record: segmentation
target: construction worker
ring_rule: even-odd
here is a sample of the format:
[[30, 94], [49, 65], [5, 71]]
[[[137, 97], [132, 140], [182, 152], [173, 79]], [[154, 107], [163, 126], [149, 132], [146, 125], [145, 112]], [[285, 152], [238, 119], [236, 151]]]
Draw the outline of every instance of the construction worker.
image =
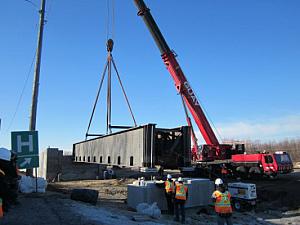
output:
[[164, 173], [164, 167], [161, 165], [160, 164], [158, 171], [158, 175], [161, 177], [163, 177]]
[[225, 164], [222, 164], [221, 169], [221, 173], [223, 181], [225, 181], [225, 183], [226, 183], [229, 172], [229, 171]]
[[226, 224], [228, 225], [232, 225], [231, 217], [232, 215], [232, 209], [230, 201], [231, 196], [229, 192], [226, 190], [223, 182], [222, 179], [218, 178], [215, 181], [216, 189], [217, 190], [213, 192], [212, 197], [212, 198], [215, 203], [215, 210], [217, 214], [218, 215], [217, 220], [218, 225], [222, 225]]
[[0, 197], [1, 201], [2, 213], [3, 215], [3, 211], [7, 212], [8, 210], [8, 204], [7, 200], [8, 194], [7, 194], [9, 189], [6, 177], [6, 175], [3, 169], [1, 167], [0, 170]]
[[187, 186], [183, 184], [183, 180], [182, 177], [179, 177], [178, 179], [178, 183], [176, 183], [175, 188], [174, 204], [175, 208], [175, 221], [179, 221], [179, 209], [180, 207], [181, 215], [181, 223], [185, 223], [185, 208], [184, 206], [188, 196], [188, 190]]
[[7, 173], [8, 176], [9, 174], [9, 197], [10, 203], [15, 205], [19, 203], [17, 199], [18, 195], [18, 185], [19, 187], [18, 180], [18, 174], [17, 161], [17, 157], [16, 153], [12, 151], [11, 161], [10, 161]]
[[165, 194], [167, 202], [168, 209], [168, 213], [171, 215], [175, 214], [174, 213], [173, 194], [174, 196], [175, 186], [173, 179], [172, 181], [172, 176], [169, 174], [167, 174], [167, 180], [165, 182]]
[[3, 216], [4, 214], [3, 210], [4, 212], [3, 201], [5, 193], [3, 193], [3, 189], [4, 189], [2, 182], [2, 177], [5, 176], [5, 172], [4, 171], [0, 169], [0, 220]]

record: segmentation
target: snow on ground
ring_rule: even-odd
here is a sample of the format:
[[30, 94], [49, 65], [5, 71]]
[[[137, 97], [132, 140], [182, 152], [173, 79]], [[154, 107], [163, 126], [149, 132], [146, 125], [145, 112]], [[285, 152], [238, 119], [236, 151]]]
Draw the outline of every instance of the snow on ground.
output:
[[133, 221], [131, 217], [120, 214], [113, 213], [108, 210], [94, 206], [87, 205], [78, 203], [72, 203], [70, 207], [74, 212], [79, 214], [87, 219], [92, 221], [95, 222], [99, 222], [100, 224], [109, 225], [116, 225], [120, 224], [125, 225], [136, 225], [140, 224], [151, 225], [162, 225], [162, 223], [147, 221], [137, 222]]

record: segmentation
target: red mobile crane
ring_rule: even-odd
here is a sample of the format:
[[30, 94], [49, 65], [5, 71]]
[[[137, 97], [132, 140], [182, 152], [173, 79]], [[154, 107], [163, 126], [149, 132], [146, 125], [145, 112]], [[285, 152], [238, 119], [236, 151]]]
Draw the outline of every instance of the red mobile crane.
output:
[[[174, 80], [176, 88], [178, 92], [182, 97], [184, 102], [191, 113], [209, 149], [208, 151], [205, 151], [207, 148], [203, 151], [199, 151], [196, 136], [192, 130], [192, 139], [193, 145], [192, 152], [192, 156], [195, 161], [211, 161], [217, 159], [223, 159], [230, 158], [230, 154], [225, 153], [232, 149], [232, 145], [220, 144], [213, 131], [205, 115], [193, 90], [186, 78], [179, 64], [173, 51], [169, 47], [159, 29], [150, 12], [150, 10], [145, 4], [143, 0], [134, 0], [138, 8], [138, 15], [143, 17], [145, 23], [152, 35], [161, 53], [161, 56], [169, 72]], [[188, 125], [192, 127], [192, 125], [189, 117], [187, 116]]]
[[[244, 145], [236, 144], [234, 149], [232, 145], [226, 144], [220, 144], [202, 109], [196, 96], [191, 86], [187, 80], [179, 64], [176, 59], [176, 55], [169, 47], [158, 27], [150, 12], [150, 10], [146, 5], [143, 0], [134, 0], [135, 3], [138, 9], [138, 15], [142, 17], [157, 45], [161, 53], [161, 56], [166, 67], [175, 82], [175, 86], [182, 99], [186, 115], [187, 122], [192, 130], [192, 140], [193, 144], [192, 151], [192, 158], [194, 163], [205, 162], [230, 159], [233, 162], [228, 165], [238, 171], [246, 170], [248, 172], [252, 170], [255, 172], [260, 171], [264, 174], [277, 173], [276, 168], [275, 157], [271, 154], [266, 153], [254, 154], [237, 154], [240, 153], [244, 153]], [[191, 121], [188, 115], [187, 108], [188, 108], [194, 119], [206, 143], [200, 150], [198, 146], [197, 139], [193, 130]], [[251, 159], [251, 163], [247, 165], [247, 160]], [[269, 159], [271, 156], [272, 160]]]

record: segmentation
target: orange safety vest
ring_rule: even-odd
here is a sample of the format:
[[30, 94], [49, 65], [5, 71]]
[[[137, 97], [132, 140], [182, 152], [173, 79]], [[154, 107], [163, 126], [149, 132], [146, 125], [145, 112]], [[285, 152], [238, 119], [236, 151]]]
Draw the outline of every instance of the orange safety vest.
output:
[[228, 174], [228, 170], [226, 168], [222, 168], [221, 171], [222, 174]]
[[175, 198], [175, 199], [184, 200], [188, 199], [187, 198], [187, 195], [186, 197], [188, 189], [184, 184], [178, 183], [177, 185], [176, 183]]
[[232, 209], [230, 201], [231, 196], [229, 192], [227, 191], [223, 193], [217, 190], [213, 193], [213, 197], [216, 199], [215, 206], [215, 211], [218, 213], [232, 213]]
[[170, 193], [174, 192], [174, 183], [171, 181], [167, 180], [166, 182], [165, 180], [165, 189], [166, 193]]
[[0, 198], [0, 218], [4, 217], [3, 216], [3, 209], [2, 202], [2, 198]]

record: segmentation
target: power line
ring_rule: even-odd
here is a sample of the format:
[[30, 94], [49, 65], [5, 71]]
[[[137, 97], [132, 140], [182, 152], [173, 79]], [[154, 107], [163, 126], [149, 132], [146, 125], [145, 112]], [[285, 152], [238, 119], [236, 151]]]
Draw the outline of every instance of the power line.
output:
[[38, 6], [36, 4], [29, 0], [25, 0], [23, 1], [27, 2], [33, 6], [34, 8], [38, 10]]
[[29, 78], [30, 75], [32, 70], [36, 55], [36, 48], [34, 54], [30, 67], [30, 68], [27, 74], [26, 80], [25, 81], [19, 98], [17, 104], [15, 111], [12, 118], [6, 131], [7, 132], [9, 131], [14, 121], [15, 117], [17, 113], [22, 99], [24, 94], [25, 89], [27, 85]]
[[52, 0], [49, 2], [51, 3], [47, 5], [49, 5], [48, 10], [45, 11], [46, 15], [45, 14], [46, 19], [45, 19], [48, 23], [49, 17], [52, 11], [52, 7], [53, 3], [54, 0]]
[[[12, 118], [10, 122], [8, 127], [7, 127], [6, 131], [7, 133], [10, 129], [14, 121], [23, 97], [24, 93], [25, 90], [29, 79], [30, 74], [32, 70], [36, 55], [36, 50], [35, 48], [33, 58], [28, 72], [26, 78], [20, 95], [18, 101]], [[38, 10], [38, 6], [33, 2], [29, 0], [23, 0], [33, 6], [34, 8]], [[38, 24], [36, 22], [35, 27], [34, 31], [35, 30], [36, 30]]]

